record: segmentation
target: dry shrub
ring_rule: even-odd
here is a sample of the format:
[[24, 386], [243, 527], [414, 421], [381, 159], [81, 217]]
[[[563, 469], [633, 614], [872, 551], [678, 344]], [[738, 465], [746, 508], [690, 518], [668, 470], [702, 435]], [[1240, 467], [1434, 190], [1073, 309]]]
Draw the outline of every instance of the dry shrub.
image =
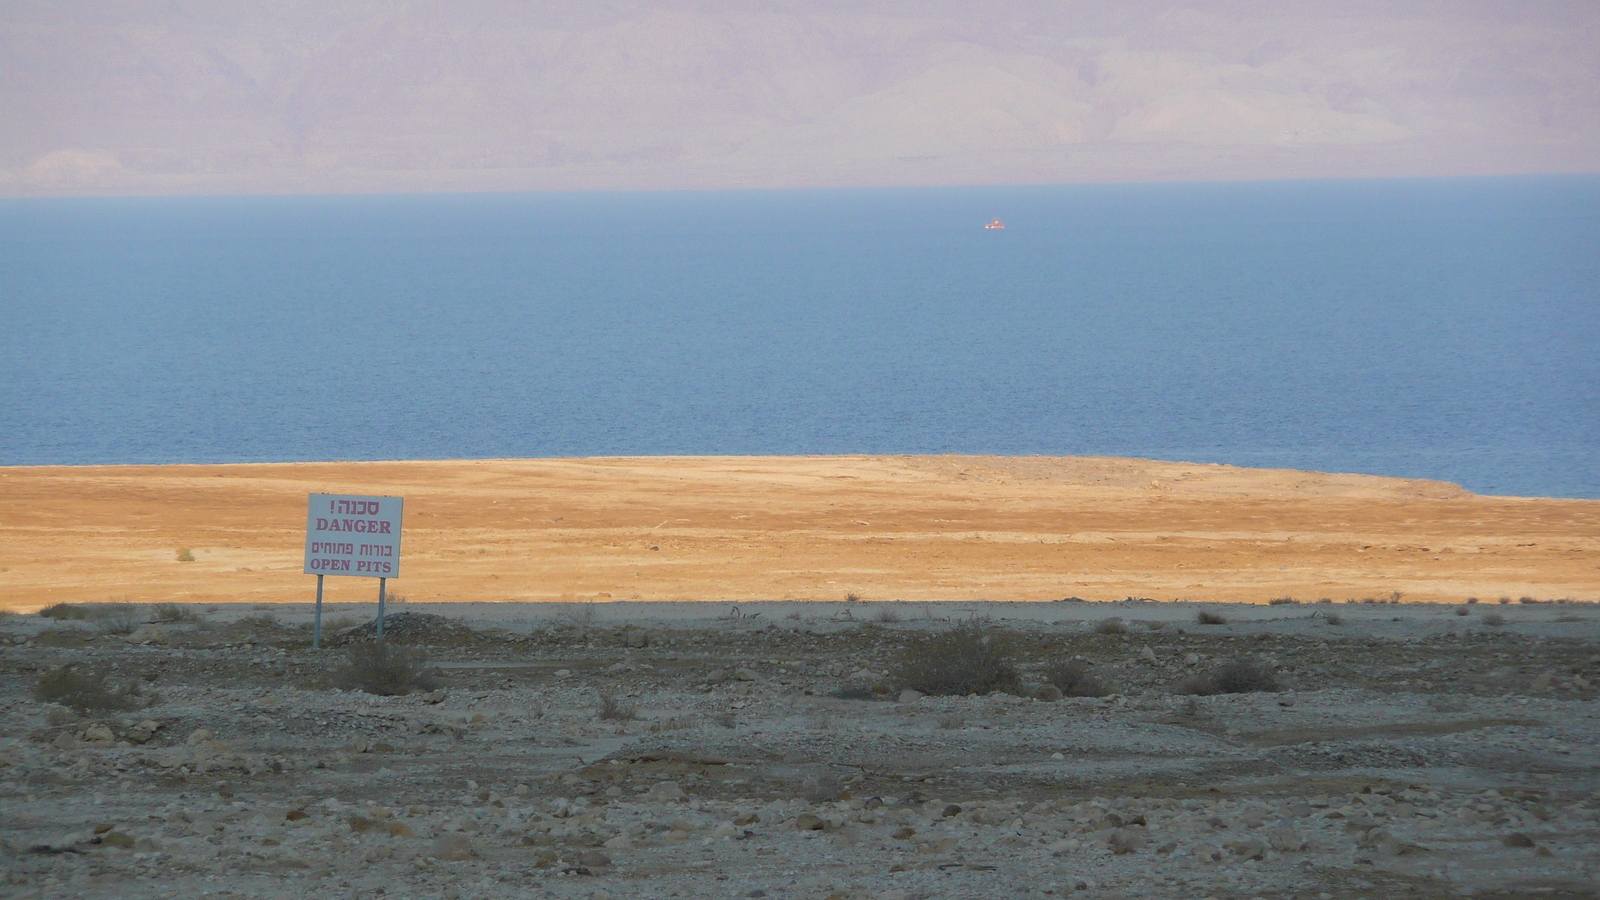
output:
[[1121, 618], [1113, 617], [1101, 621], [1097, 623], [1094, 629], [1095, 633], [1109, 635], [1121, 635], [1126, 634], [1128, 630], [1125, 623]]
[[267, 612], [245, 617], [239, 620], [236, 625], [247, 630], [258, 631], [270, 631], [280, 629], [282, 625], [273, 613]]
[[424, 671], [426, 656], [422, 651], [378, 641], [351, 647], [345, 664], [334, 670], [331, 677], [335, 686], [348, 690], [357, 690], [381, 696], [403, 695], [416, 690], [428, 690], [434, 686], [432, 680]]
[[1222, 665], [1202, 675], [1197, 675], [1185, 680], [1180, 687], [1180, 693], [1204, 696], [1257, 692], [1275, 692], [1282, 689], [1276, 677], [1270, 670], [1249, 661], [1237, 660]]
[[1484, 616], [1482, 620], [1484, 624], [1492, 626], [1500, 626], [1505, 624], [1505, 617], [1497, 613], [1491, 613]]
[[182, 562], [195, 562], [195, 556], [190, 548], [179, 548], [176, 552], [176, 560]]
[[836, 699], [851, 700], [880, 700], [885, 699], [887, 695], [878, 691], [871, 685], [854, 684], [841, 687], [831, 692], [830, 696]]
[[997, 691], [1011, 691], [1018, 687], [1021, 679], [1012, 659], [1010, 643], [1003, 634], [989, 632], [978, 622], [967, 622], [940, 633], [921, 637], [907, 644], [895, 669], [894, 680], [900, 685], [928, 695], [984, 695]]
[[1063, 696], [1072, 697], [1103, 697], [1113, 693], [1112, 689], [1101, 679], [1094, 674], [1086, 664], [1076, 659], [1051, 665], [1042, 673], [1046, 681], [1060, 690]]
[[876, 621], [885, 624], [892, 624], [902, 621], [901, 617], [898, 611], [890, 607], [881, 607], [877, 610], [876, 617]]
[[89, 613], [86, 608], [66, 603], [55, 603], [39, 610], [37, 614], [41, 617], [59, 620], [85, 620], [89, 618]]
[[1269, 606], [1289, 605], [1298, 604], [1300, 601], [1292, 597], [1284, 597], [1273, 598], [1268, 601]]
[[42, 675], [36, 685], [35, 696], [39, 701], [57, 703], [81, 711], [130, 710], [142, 708], [155, 702], [155, 697], [133, 682], [114, 689], [108, 682], [108, 672], [100, 668], [82, 669], [66, 664]]
[[151, 621], [162, 624], [199, 624], [203, 621], [203, 617], [188, 606], [174, 603], [162, 603], [156, 605], [152, 608]]
[[639, 718], [636, 706], [618, 701], [614, 695], [604, 694], [601, 697], [601, 708], [598, 716], [603, 720], [616, 721], [629, 721]]
[[1200, 610], [1195, 617], [1196, 624], [1207, 625], [1222, 625], [1227, 623], [1227, 619], [1223, 616], [1217, 613], [1207, 610]]
[[1465, 606], [1455, 608], [1455, 615], [1460, 616], [1468, 616], [1470, 612], [1469, 608]]
[[139, 606], [127, 601], [117, 601], [96, 605], [90, 608], [91, 617], [98, 621], [100, 629], [108, 634], [121, 635], [130, 634], [143, 623], [143, 617]]
[[33, 637], [32, 642], [41, 646], [64, 648], [81, 648], [90, 643], [94, 637], [93, 633], [84, 628], [74, 627], [53, 627], [41, 631]]

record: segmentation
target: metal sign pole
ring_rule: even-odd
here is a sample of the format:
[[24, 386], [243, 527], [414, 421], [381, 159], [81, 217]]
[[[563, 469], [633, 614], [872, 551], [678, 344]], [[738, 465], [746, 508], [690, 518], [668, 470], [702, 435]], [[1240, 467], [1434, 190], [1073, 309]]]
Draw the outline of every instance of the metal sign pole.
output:
[[320, 639], [322, 612], [324, 575], [317, 574], [317, 585], [312, 649], [320, 649]]
[[386, 578], [379, 578], [378, 610], [376, 636], [378, 640], [383, 640]]

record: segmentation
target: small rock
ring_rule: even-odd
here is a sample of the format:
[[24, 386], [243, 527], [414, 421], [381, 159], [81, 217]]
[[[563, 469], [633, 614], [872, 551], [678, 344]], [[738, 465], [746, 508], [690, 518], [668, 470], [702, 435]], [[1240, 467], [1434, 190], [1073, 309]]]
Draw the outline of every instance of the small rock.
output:
[[904, 704], [913, 703], [925, 696], [920, 692], [909, 688], [902, 691], [898, 697], [898, 702]]
[[424, 702], [430, 704], [440, 704], [446, 697], [446, 691], [443, 689], [437, 689], [425, 695], [422, 699]]
[[1535, 842], [1525, 834], [1520, 832], [1516, 832], [1506, 836], [1503, 840], [1503, 844], [1508, 847], [1517, 848], [1532, 848], [1536, 846]]
[[1054, 702], [1063, 698], [1063, 693], [1055, 684], [1044, 684], [1034, 691], [1033, 695], [1036, 699], [1047, 702]]
[[655, 802], [675, 802], [686, 799], [686, 794], [682, 787], [675, 782], [659, 782], [651, 787], [647, 795], [648, 799]]
[[473, 858], [475, 854], [470, 838], [466, 834], [450, 833], [441, 836], [434, 841], [430, 848], [429, 855], [435, 858], [446, 861], [465, 861]]
[[82, 739], [91, 742], [111, 742], [115, 740], [115, 734], [109, 727], [102, 725], [93, 725], [86, 729], [82, 735]]
[[1201, 661], [1200, 657], [1197, 653], [1189, 652], [1184, 657], [1184, 663], [1188, 666], [1195, 666], [1199, 665]]
[[1153, 649], [1147, 645], [1141, 649], [1140, 656], [1141, 660], [1148, 662], [1156, 662], [1158, 659]]
[[822, 818], [810, 813], [804, 813], [794, 819], [793, 826], [796, 830], [805, 831], [819, 831], [824, 829], [826, 824]]
[[1146, 843], [1146, 839], [1138, 833], [1121, 829], [1114, 829], [1107, 840], [1107, 845], [1115, 854], [1120, 855], [1132, 853], [1144, 847]]
[[759, 679], [759, 675], [753, 670], [746, 667], [741, 667], [734, 670], [734, 677], [740, 681], [755, 681]]
[[637, 629], [631, 629], [624, 632], [623, 639], [624, 646], [629, 648], [640, 649], [648, 647], [650, 643], [650, 638], [648, 632]]
[[1272, 849], [1282, 852], [1293, 852], [1303, 850], [1306, 846], [1307, 841], [1288, 825], [1281, 825], [1267, 832], [1266, 836]]
[[1278, 706], [1286, 708], [1295, 706], [1297, 701], [1293, 694], [1283, 694], [1278, 697], [1276, 702]]
[[213, 736], [209, 729], [201, 728], [192, 732], [187, 738], [186, 743], [190, 745], [198, 745], [203, 744], [212, 740]]
[[1533, 692], [1544, 692], [1550, 690], [1553, 679], [1553, 673], [1547, 671], [1536, 678], [1529, 687]]
[[915, 830], [909, 827], [902, 827], [892, 834], [893, 839], [898, 840], [908, 840], [916, 835]]
[[941, 812], [941, 816], [947, 818], [952, 818], [961, 814], [962, 810], [961, 806], [954, 804], [948, 804]]
[[608, 855], [598, 850], [588, 849], [579, 852], [575, 860], [578, 865], [590, 868], [599, 868], [611, 865], [612, 860]]

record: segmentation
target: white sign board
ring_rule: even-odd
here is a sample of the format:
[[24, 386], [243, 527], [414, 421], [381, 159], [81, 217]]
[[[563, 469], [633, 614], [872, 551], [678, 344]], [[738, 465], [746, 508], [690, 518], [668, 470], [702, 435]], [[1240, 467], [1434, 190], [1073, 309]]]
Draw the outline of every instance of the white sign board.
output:
[[305, 574], [357, 576], [384, 578], [398, 578], [399, 568], [403, 498], [315, 494], [309, 498], [305, 551]]

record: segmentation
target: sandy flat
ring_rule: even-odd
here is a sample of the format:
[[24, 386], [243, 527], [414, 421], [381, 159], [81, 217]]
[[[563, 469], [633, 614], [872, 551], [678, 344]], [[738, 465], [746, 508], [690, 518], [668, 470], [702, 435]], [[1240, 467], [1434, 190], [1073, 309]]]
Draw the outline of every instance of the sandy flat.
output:
[[[839, 600], [852, 593], [867, 601], [1121, 599], [1263, 602], [1282, 595], [1311, 600], [1401, 596], [1406, 601], [1459, 601], [1471, 596], [1600, 599], [1600, 501], [1485, 497], [1439, 482], [1107, 458], [845, 457], [635, 458], [165, 466], [15, 467], [0, 469], [0, 609], [26, 611], [59, 601], [302, 602], [311, 598], [315, 579], [301, 573], [307, 493], [395, 494], [406, 498], [402, 572], [389, 588], [412, 601]], [[330, 602], [365, 600], [377, 590], [370, 579], [334, 578], [327, 585]]]

